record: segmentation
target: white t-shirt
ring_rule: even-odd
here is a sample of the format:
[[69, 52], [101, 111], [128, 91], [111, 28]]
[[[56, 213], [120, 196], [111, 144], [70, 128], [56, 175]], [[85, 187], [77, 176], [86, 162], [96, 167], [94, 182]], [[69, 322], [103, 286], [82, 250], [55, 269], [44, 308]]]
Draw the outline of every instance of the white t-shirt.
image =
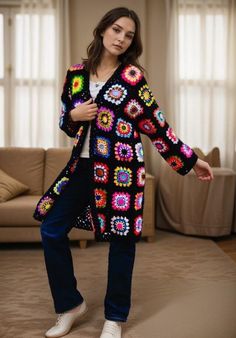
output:
[[[90, 137], [91, 125], [91, 121], [89, 127], [89, 128], [86, 136], [80, 156], [81, 157], [85, 158], [89, 158], [89, 143]], [[94, 101], [98, 93], [105, 83], [106, 82], [96, 82], [90, 81], [90, 88], [89, 86], [91, 97], [92, 95], [92, 97]]]

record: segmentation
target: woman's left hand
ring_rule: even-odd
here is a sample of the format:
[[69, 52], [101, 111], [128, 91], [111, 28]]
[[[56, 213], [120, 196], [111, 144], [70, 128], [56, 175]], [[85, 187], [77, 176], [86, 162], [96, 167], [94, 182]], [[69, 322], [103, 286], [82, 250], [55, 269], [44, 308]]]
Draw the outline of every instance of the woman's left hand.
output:
[[211, 181], [214, 177], [213, 178], [213, 173], [212, 169], [207, 162], [204, 161], [198, 158], [198, 159], [196, 163], [193, 168], [198, 179], [202, 181]]

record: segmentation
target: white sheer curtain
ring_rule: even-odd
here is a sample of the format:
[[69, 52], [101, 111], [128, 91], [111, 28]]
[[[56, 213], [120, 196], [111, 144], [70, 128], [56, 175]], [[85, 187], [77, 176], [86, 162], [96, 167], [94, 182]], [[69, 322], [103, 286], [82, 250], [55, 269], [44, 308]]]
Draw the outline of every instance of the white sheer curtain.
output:
[[217, 145], [220, 149], [222, 165], [236, 169], [236, 60], [236, 0], [166, 0], [168, 19], [168, 57], [167, 88], [169, 95], [167, 102], [167, 109], [172, 114], [171, 118], [177, 132], [182, 139], [191, 146], [197, 146], [207, 152]]
[[67, 141], [63, 134], [59, 133], [58, 124], [60, 109], [60, 97], [66, 70], [70, 63], [69, 29], [68, 10], [68, 0], [23, 0], [20, 14], [16, 16], [15, 76], [15, 83], [13, 86], [13, 96], [14, 100], [13, 111], [13, 117], [11, 120], [11, 144], [21, 146], [39, 146], [47, 148], [53, 146], [66, 145]]

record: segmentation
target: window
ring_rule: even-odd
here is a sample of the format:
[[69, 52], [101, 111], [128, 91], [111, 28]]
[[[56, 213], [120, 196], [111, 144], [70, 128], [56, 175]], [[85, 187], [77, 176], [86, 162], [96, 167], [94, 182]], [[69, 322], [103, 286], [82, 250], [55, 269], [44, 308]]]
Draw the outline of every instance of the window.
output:
[[[177, 121], [179, 134], [184, 135], [186, 142], [193, 145], [197, 145], [204, 150], [207, 151], [214, 146], [221, 146], [221, 150], [225, 150], [221, 140], [226, 139], [226, 119], [222, 118], [227, 108], [226, 104], [227, 72], [227, 23], [226, 6], [224, 1], [204, 1], [179, 1], [179, 21], [178, 25], [179, 29], [178, 34], [179, 47], [178, 54], [178, 79], [179, 107]], [[210, 131], [212, 119], [214, 119], [214, 129]]]
[[53, 124], [53, 116], [55, 112], [56, 79], [55, 62], [56, 39], [55, 36], [55, 17], [53, 9], [48, 9], [43, 12], [32, 14], [22, 13], [19, 7], [0, 7], [0, 127], [0, 146], [10, 145], [13, 146], [36, 146], [49, 147], [54, 145], [54, 128], [58, 127]]

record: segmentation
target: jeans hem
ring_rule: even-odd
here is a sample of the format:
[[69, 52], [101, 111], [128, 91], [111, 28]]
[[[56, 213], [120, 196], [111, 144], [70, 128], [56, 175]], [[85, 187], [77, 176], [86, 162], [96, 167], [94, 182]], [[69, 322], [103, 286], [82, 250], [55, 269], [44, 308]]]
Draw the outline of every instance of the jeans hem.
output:
[[126, 319], [119, 318], [117, 317], [113, 317], [105, 316], [106, 321], [107, 320], [119, 322], [126, 322], [127, 321], [127, 317]]
[[65, 308], [61, 311], [55, 309], [55, 313], [58, 314], [60, 314], [71, 310], [75, 308], [83, 303], [84, 299], [79, 303], [77, 303], [73, 305], [69, 308], [66, 308], [65, 310]]

